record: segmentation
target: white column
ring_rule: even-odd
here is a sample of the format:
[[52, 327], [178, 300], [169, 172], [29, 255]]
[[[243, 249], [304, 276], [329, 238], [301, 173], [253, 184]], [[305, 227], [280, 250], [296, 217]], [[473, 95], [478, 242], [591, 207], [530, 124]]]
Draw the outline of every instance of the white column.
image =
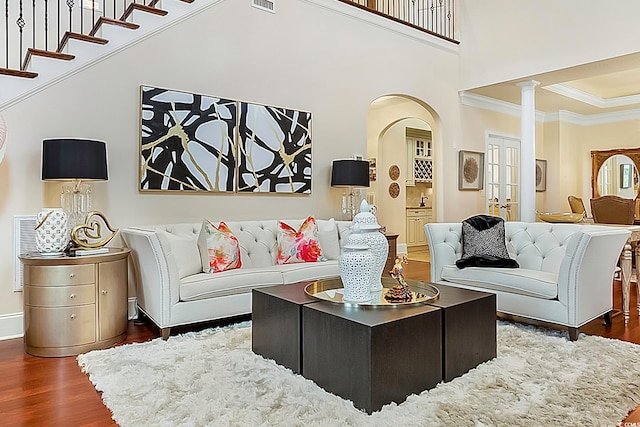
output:
[[535, 87], [540, 83], [531, 79], [530, 81], [518, 83], [521, 88], [521, 137], [520, 194], [521, 198], [520, 209], [520, 213], [521, 221], [528, 222], [536, 222], [535, 204], [536, 200], [535, 159]]

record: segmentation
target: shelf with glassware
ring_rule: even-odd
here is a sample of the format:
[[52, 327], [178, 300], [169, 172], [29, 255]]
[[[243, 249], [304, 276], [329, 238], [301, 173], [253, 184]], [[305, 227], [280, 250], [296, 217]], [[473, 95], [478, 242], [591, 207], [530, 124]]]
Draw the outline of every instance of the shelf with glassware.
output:
[[407, 152], [408, 156], [407, 161], [407, 174], [406, 185], [413, 186], [418, 182], [432, 182], [433, 173], [432, 142], [430, 139], [421, 139], [407, 138]]

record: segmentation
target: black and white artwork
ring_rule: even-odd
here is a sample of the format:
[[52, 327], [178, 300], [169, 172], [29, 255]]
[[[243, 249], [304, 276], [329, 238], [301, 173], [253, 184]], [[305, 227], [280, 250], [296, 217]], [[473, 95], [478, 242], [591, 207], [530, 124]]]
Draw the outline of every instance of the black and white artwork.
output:
[[240, 112], [238, 150], [238, 192], [288, 193], [311, 194], [311, 113], [283, 108], [239, 102]]
[[235, 188], [236, 159], [235, 152], [235, 141], [237, 118], [237, 102], [233, 100], [145, 86], [141, 86], [141, 126], [140, 191], [180, 191], [233, 192]]

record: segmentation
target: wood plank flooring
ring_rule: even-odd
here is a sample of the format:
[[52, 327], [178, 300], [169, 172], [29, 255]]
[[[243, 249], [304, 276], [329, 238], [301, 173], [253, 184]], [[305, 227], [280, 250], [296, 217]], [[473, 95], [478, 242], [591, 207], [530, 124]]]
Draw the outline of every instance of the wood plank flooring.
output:
[[[0, 341], [0, 426], [114, 426], [110, 411], [102, 404], [100, 394], [93, 387], [88, 378], [79, 368], [75, 357], [53, 358], [34, 357], [24, 353], [22, 339]], [[621, 313], [613, 316], [613, 326], [608, 328], [602, 325], [602, 320], [596, 319], [580, 330], [588, 334], [620, 339], [640, 344], [640, 321], [637, 310], [633, 309], [629, 324], [625, 327]], [[128, 330], [128, 336], [125, 343], [143, 342], [160, 336], [159, 330], [150, 324], [135, 325], [131, 320]], [[424, 262], [410, 261], [404, 268], [406, 279], [429, 280], [429, 264]], [[217, 322], [172, 329], [172, 335], [224, 324], [230, 322]], [[620, 283], [614, 285], [614, 307], [621, 308]], [[640, 423], [640, 408], [632, 412], [624, 421], [630, 423]], [[631, 306], [636, 307], [635, 288], [632, 288]]]

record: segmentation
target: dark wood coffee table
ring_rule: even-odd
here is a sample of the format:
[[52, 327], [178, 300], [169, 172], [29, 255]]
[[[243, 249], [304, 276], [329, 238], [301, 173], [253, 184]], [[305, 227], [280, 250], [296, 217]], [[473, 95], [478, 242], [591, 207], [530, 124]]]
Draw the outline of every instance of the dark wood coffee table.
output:
[[[315, 382], [326, 390], [352, 401], [356, 407], [371, 413], [391, 402], [401, 403], [409, 396], [434, 387], [441, 381], [447, 381], [496, 356], [496, 302], [494, 294], [437, 285], [441, 295], [439, 299], [425, 304], [380, 308], [355, 305], [346, 305], [320, 301], [305, 294], [304, 289], [311, 281], [296, 284], [266, 287], [253, 290], [252, 325], [252, 348], [255, 353], [271, 359]], [[418, 292], [428, 284], [409, 280], [410, 287]], [[383, 278], [384, 287], [391, 287], [395, 282], [391, 279]]]

